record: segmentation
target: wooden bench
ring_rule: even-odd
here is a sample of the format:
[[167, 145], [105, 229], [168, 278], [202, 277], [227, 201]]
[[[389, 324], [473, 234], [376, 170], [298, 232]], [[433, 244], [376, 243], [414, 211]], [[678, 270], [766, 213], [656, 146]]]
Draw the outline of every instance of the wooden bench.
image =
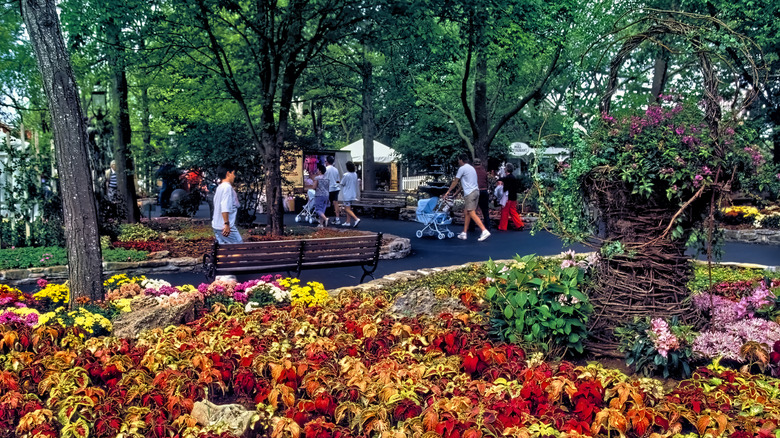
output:
[[362, 283], [367, 275], [372, 277], [378, 263], [382, 241], [382, 233], [375, 234], [319, 239], [281, 240], [222, 245], [215, 241], [212, 253], [203, 254], [203, 266], [207, 278], [213, 281], [217, 275], [271, 272], [294, 272], [297, 278], [303, 269], [329, 268], [347, 266], [361, 266], [364, 272], [360, 282]]
[[351, 203], [353, 207], [369, 208], [374, 209], [374, 217], [378, 209], [394, 209], [398, 213], [400, 213], [400, 209], [406, 207], [407, 203], [406, 201], [407, 197], [406, 192], [396, 191], [362, 191], [360, 194], [360, 199]]

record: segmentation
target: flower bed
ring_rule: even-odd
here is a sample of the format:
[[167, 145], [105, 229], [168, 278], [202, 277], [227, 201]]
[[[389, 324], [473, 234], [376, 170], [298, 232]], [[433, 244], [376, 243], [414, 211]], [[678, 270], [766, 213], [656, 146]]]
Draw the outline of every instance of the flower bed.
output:
[[[431, 276], [377, 294], [346, 292], [332, 300], [318, 284], [301, 285], [293, 280], [267, 277], [245, 283], [226, 282], [176, 287], [154, 280], [116, 276], [106, 281], [107, 303], [83, 303], [81, 313], [122, 312], [138, 300], [152, 299], [173, 305], [185, 299], [198, 302], [204, 316], [190, 324], [145, 332], [135, 341], [98, 335], [98, 318], [50, 318], [42, 322], [16, 320], [0, 325], [0, 436], [131, 436], [228, 436], [224, 424], [199, 425], [190, 412], [198, 400], [241, 403], [255, 413], [252, 430], [258, 436], [340, 437], [399, 436], [483, 437], [490, 436], [670, 436], [679, 433], [719, 436], [777, 436], [780, 407], [780, 380], [726, 368], [716, 361], [694, 370], [692, 377], [667, 390], [659, 380], [633, 377], [600, 366], [544, 361], [545, 350], [536, 343], [512, 344], [499, 341], [492, 332], [497, 315], [486, 293], [496, 286], [508, 301], [518, 300], [505, 286], [520, 278], [533, 286], [539, 301], [534, 314], [529, 306], [516, 305], [544, 320], [544, 306], [560, 305], [558, 311], [584, 303], [577, 286], [588, 279], [572, 276], [586, 262], [569, 257], [555, 261], [528, 259]], [[396, 294], [409, 287], [429, 287], [438, 297], [458, 297], [465, 311], [433, 317], [391, 318], [388, 313]], [[6, 287], [0, 291], [0, 301], [4, 307], [38, 309], [65, 304], [62, 287], [41, 283], [42, 291], [32, 297]], [[709, 290], [731, 300], [746, 298], [748, 312], [768, 298], [755, 296], [754, 272]], [[750, 279], [750, 287], [735, 283]], [[656, 322], [658, 333], [667, 330]]]

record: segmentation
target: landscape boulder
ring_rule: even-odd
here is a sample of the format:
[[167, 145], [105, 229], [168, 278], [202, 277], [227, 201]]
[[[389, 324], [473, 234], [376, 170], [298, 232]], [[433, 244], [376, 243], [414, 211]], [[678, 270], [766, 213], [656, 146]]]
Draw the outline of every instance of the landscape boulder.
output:
[[238, 404], [218, 405], [206, 400], [194, 402], [193, 409], [191, 415], [201, 426], [209, 426], [220, 425], [226, 427], [230, 433], [236, 436], [245, 436], [251, 430], [252, 422], [255, 412], [249, 410]]
[[164, 328], [170, 325], [178, 325], [190, 322], [195, 319], [195, 302], [189, 301], [183, 304], [176, 306], [164, 307], [160, 304], [152, 297], [146, 297], [139, 299], [135, 299], [132, 304], [132, 311], [121, 314], [113, 320], [113, 335], [120, 338], [136, 339], [142, 331], [157, 328]]

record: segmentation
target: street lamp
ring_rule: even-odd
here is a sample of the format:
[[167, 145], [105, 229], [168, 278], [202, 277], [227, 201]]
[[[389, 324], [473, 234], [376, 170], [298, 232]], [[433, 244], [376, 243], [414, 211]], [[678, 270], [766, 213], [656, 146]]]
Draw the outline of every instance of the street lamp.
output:
[[101, 90], [96, 90], [92, 92], [91, 98], [93, 109], [93, 113], [96, 118], [101, 118], [104, 112], [106, 105], [106, 92]]

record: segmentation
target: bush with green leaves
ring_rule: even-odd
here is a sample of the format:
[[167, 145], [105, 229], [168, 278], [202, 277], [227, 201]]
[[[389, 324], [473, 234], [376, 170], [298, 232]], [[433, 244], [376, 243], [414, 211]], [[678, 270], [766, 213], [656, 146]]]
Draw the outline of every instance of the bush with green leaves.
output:
[[119, 234], [117, 238], [120, 242], [153, 240], [157, 239], [159, 236], [158, 232], [141, 224], [122, 224], [119, 228]]
[[[45, 267], [63, 265], [67, 265], [68, 262], [66, 249], [61, 247], [15, 247], [11, 248], [0, 249], [0, 269], [23, 269], [35, 267]], [[145, 260], [148, 252], [120, 248], [118, 249], [104, 249], [102, 253], [104, 261], [116, 262], [139, 261]]]
[[33, 267], [39, 267], [61, 265], [67, 264], [67, 254], [65, 249], [61, 247], [13, 247], [11, 248], [0, 249], [0, 269], [21, 269]]
[[633, 366], [637, 373], [647, 376], [662, 374], [664, 378], [671, 376], [686, 378], [691, 375], [691, 363], [693, 359], [692, 345], [697, 335], [690, 326], [680, 324], [677, 317], [671, 318], [669, 322], [660, 318], [651, 319], [650, 317], [640, 318], [636, 317], [633, 321], [615, 329], [615, 335], [620, 341], [619, 351], [625, 353], [627, 365]]
[[502, 340], [520, 344], [529, 349], [543, 352], [552, 357], [561, 357], [572, 351], [583, 354], [587, 331], [587, 321], [593, 310], [588, 298], [580, 289], [585, 281], [585, 271], [578, 266], [561, 267], [560, 261], [539, 258], [534, 255], [522, 256], [507, 264], [497, 264], [490, 261], [486, 265], [491, 283], [485, 295], [489, 305], [491, 332]]
[[775, 213], [762, 216], [759, 221], [761, 228], [780, 230], [780, 211]]
[[104, 261], [109, 262], [136, 262], [145, 260], [149, 252], [147, 251], [141, 251], [132, 249], [116, 248], [108, 249], [102, 251]]

